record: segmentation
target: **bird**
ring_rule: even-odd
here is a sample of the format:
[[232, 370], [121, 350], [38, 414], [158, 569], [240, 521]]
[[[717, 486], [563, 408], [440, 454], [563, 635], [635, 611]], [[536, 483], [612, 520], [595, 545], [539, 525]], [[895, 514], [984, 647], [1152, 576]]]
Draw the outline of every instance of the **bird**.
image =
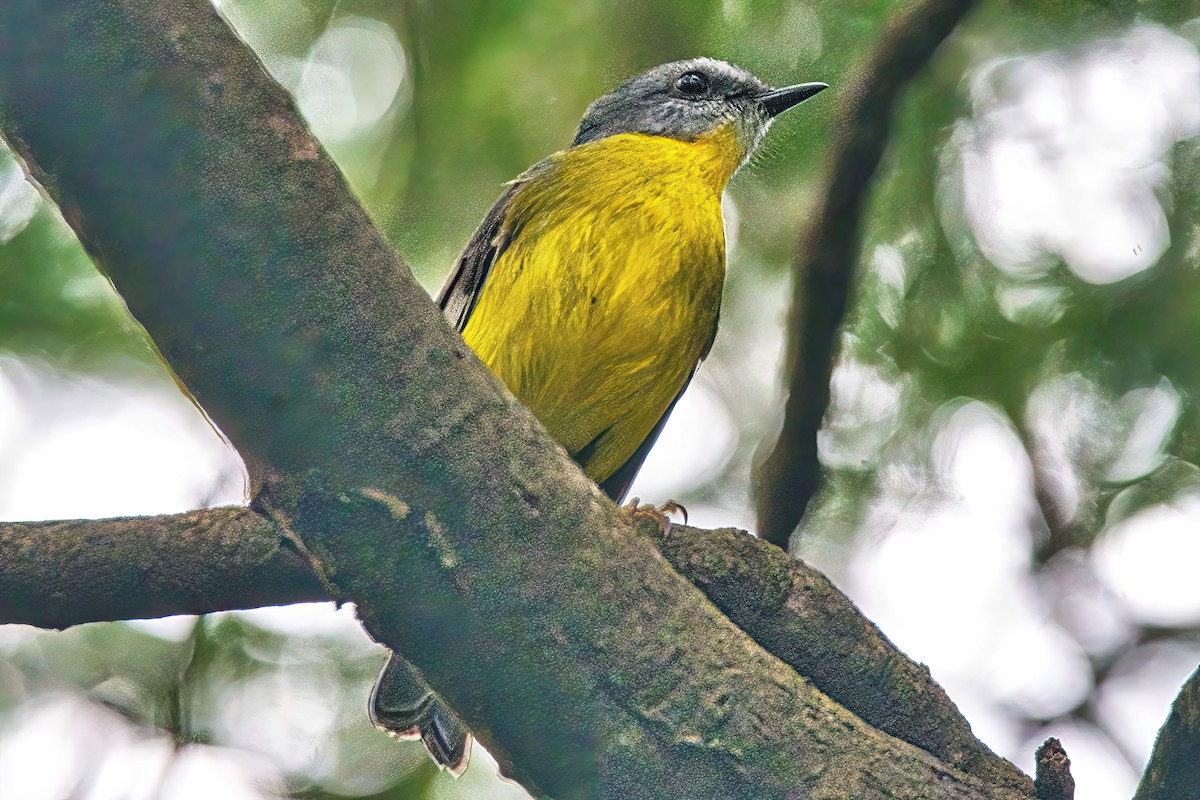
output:
[[[570, 146], [541, 160], [507, 184], [463, 250], [436, 303], [479, 358], [539, 420], [582, 469], [614, 501], [621, 503], [671, 412], [714, 343], [727, 261], [721, 198], [729, 179], [748, 161], [776, 116], [829, 87], [816, 81], [774, 89], [741, 67], [705, 56], [659, 65], [630, 79], [588, 106]], [[421, 738], [437, 763], [457, 774], [466, 766], [472, 738], [464, 725], [427, 686], [412, 665], [395, 653], [384, 669], [370, 705], [375, 724], [397, 734]]]

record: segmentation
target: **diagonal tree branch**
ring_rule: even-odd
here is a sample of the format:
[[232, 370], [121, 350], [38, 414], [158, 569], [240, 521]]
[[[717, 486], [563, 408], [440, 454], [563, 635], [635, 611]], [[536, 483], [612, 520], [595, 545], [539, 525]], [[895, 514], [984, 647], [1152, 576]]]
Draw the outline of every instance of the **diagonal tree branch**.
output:
[[[0, 524], [0, 622], [19, 622], [57, 628], [81, 622], [254, 607], [269, 604], [329, 599], [316, 578], [286, 542], [286, 531], [249, 508], [216, 508], [160, 517]], [[661, 547], [665, 558], [753, 639], [869, 725], [928, 752], [965, 773], [997, 785], [1026, 788], [1029, 779], [974, 738], [966, 720], [925, 668], [909, 660], [818, 571], [786, 556], [779, 549], [735, 529], [705, 530], [675, 525]]]
[[1134, 796], [1134, 800], [1189, 800], [1200, 796], [1200, 668], [1185, 683], [1175, 701], [1170, 714], [1160, 731], [1140, 784]]
[[919, 73], [978, 0], [918, 0], [896, 14], [868, 62], [854, 78], [835, 119], [836, 137], [825, 189], [817, 209], [810, 214], [799, 238], [786, 363], [789, 367], [784, 423], [773, 448], [755, 476], [759, 536], [785, 549], [819, 483], [820, 471], [816, 438], [830, 399], [830, 384], [839, 331], [847, 313], [861, 241], [860, 229], [874, 175], [887, 145], [893, 115], [904, 90]]
[[353, 200], [334, 164], [308, 132], [288, 97], [203, 0], [121, 0], [84, 4], [61, 0], [13, 0], [0, 23], [0, 127], [188, 388], [251, 463], [265, 513], [304, 545], [330, 591], [355, 602], [366, 630], [413, 662], [498, 758], [505, 772], [540, 794], [561, 798], [782, 798], [787, 797], [1028, 798], [1032, 791], [983, 783], [862, 722], [757, 645], [666, 564], [651, 536], [600, 494], [542, 428], [472, 356]]
[[1027, 788], [1029, 779], [1007, 761], [998, 757], [972, 735], [970, 725], [923, 665], [915, 663], [898, 650], [868, 618], [818, 570], [790, 557], [778, 548], [735, 529], [708, 531], [691, 528], [673, 528], [662, 549], [671, 564], [753, 639], [839, 703], [876, 728], [920, 748], [966, 772], [994, 784]]

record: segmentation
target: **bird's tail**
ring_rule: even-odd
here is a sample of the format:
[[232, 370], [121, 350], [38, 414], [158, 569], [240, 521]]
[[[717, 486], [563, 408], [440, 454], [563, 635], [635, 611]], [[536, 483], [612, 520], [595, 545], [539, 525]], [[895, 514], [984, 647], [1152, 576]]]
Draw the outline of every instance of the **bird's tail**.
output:
[[469, 760], [472, 738], [470, 732], [446, 705], [430, 689], [414, 666], [393, 652], [377, 681], [370, 702], [369, 710], [372, 721], [379, 727], [401, 738], [422, 740], [432, 758], [441, 766], [456, 776], [465, 771]]

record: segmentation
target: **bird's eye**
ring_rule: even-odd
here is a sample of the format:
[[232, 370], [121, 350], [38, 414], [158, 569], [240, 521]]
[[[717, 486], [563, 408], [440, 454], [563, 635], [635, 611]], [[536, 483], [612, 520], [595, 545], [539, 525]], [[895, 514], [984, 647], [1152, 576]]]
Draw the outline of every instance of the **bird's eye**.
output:
[[707, 78], [701, 73], [692, 71], [685, 73], [676, 80], [675, 87], [683, 94], [689, 96], [696, 96], [704, 94], [709, 89], [709, 83]]

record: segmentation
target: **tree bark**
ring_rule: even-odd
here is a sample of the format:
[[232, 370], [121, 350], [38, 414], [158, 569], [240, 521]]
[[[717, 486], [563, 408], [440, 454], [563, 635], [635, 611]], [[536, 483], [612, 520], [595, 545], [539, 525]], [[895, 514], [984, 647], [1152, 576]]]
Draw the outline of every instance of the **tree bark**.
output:
[[1035, 791], [1037, 800], [1074, 800], [1075, 783], [1070, 770], [1070, 761], [1059, 740], [1055, 738], [1049, 738], [1041, 745], [1035, 755], [1036, 768]]
[[790, 557], [777, 547], [735, 529], [705, 531], [692, 528], [674, 528], [662, 547], [665, 557], [735, 623], [764, 648], [789, 665], [826, 694], [877, 729], [916, 746], [967, 773], [994, 784], [1027, 791], [1030, 780], [1007, 760], [998, 757], [972, 734], [970, 725], [923, 665], [911, 661], [819, 571]]
[[1170, 714], [1160, 731], [1147, 766], [1133, 800], [1195, 800], [1200, 797], [1200, 668], [1185, 683], [1175, 701]]
[[817, 436], [830, 401], [830, 386], [839, 333], [848, 309], [861, 242], [860, 228], [875, 173], [889, 140], [892, 117], [905, 88], [923, 68], [978, 0], [920, 0], [904, 8], [892, 19], [865, 67], [852, 78], [833, 127], [836, 133], [826, 186], [816, 209], [808, 215], [799, 240], [794, 269], [793, 295], [786, 363], [789, 369], [784, 423], [772, 450], [755, 476], [759, 536], [786, 549], [820, 481]]
[[259, 508], [303, 545], [329, 591], [355, 602], [366, 630], [413, 662], [497, 757], [504, 771], [538, 794], [560, 798], [1028, 798], [1032, 792], [983, 783], [862, 722], [754, 643], [666, 564], [650, 536], [605, 498], [454, 334], [349, 193], [333, 163], [307, 130], [291, 101], [203, 0], [12, 1], [0, 22], [0, 128], [193, 395], [247, 458], [255, 485], [267, 487]]
[[17, 523], [0, 522], [0, 623], [20, 623], [58, 629], [89, 622], [191, 614], [331, 599], [305, 559], [288, 545], [279, 527], [266, 518], [242, 508], [217, 508], [183, 514], [152, 517]]
[[[17, 622], [57, 628], [84, 622], [258, 607], [270, 604], [330, 599], [315, 576], [287, 543], [287, 532], [249, 508], [219, 508], [155, 517], [39, 523], [0, 523], [0, 623]], [[969, 724], [924, 667], [909, 660], [818, 571], [786, 556], [779, 549], [736, 529], [703, 530], [676, 525], [661, 545], [665, 558], [754, 640], [869, 725], [917, 747], [969, 775], [997, 785], [1028, 789], [1028, 778], [1007, 761], [995, 755], [972, 735]]]

